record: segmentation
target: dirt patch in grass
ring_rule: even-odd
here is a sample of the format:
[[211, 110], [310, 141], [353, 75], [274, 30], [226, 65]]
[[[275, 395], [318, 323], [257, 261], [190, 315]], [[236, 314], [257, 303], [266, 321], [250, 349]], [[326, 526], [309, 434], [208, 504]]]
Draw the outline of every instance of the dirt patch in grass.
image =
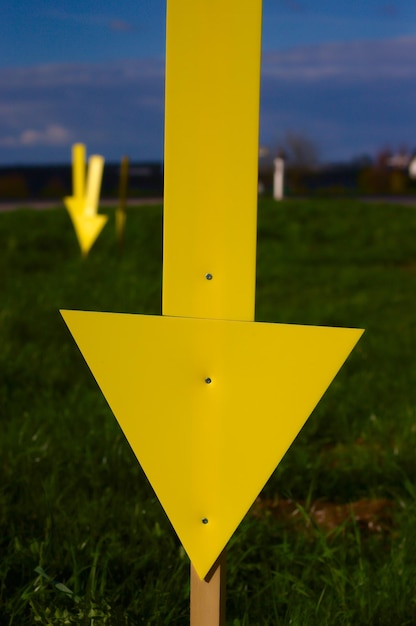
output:
[[288, 499], [272, 498], [265, 499], [258, 497], [251, 510], [251, 514], [259, 519], [265, 516], [271, 516], [280, 522], [284, 523], [293, 528], [307, 530], [314, 525], [324, 532], [328, 534], [349, 523], [356, 523], [363, 533], [389, 533], [393, 528], [393, 513], [394, 505], [393, 501], [386, 499], [371, 499], [363, 498], [354, 502], [341, 504], [319, 500], [310, 503], [298, 502]]

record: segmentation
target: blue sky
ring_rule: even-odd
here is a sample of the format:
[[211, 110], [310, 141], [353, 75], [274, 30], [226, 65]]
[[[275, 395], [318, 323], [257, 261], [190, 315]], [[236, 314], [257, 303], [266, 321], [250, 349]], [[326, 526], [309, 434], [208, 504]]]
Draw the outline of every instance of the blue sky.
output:
[[[76, 141], [86, 142], [89, 152], [100, 153], [109, 161], [118, 160], [125, 153], [135, 160], [161, 159], [163, 154], [165, 0], [86, 0], [38, 1], [3, 0], [0, 7], [0, 164], [66, 162], [70, 160], [70, 145]], [[372, 156], [385, 147], [416, 149], [416, 2], [412, 0], [263, 0], [263, 41], [260, 133], [262, 144], [276, 149], [290, 133], [303, 135], [315, 143], [322, 161], [351, 159], [366, 153]]]

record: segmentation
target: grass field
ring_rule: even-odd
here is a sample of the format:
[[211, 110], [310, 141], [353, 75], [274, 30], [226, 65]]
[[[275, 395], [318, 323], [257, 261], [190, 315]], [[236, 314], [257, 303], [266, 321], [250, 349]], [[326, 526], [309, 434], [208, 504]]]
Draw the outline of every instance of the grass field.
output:
[[[362, 327], [366, 332], [232, 539], [227, 556], [227, 626], [303, 625], [402, 626], [416, 624], [416, 209], [407, 207], [336, 200], [288, 201], [278, 204], [264, 200], [259, 207], [256, 319], [260, 321]], [[139, 207], [129, 211], [124, 252], [119, 254], [115, 245], [113, 210], [108, 210], [111, 219], [85, 262], [81, 259], [71, 224], [63, 208], [39, 212], [24, 210], [0, 214], [1, 340], [0, 364], [1, 470], [0, 497], [1, 549], [0, 572], [0, 625], [183, 625], [188, 623], [188, 560], [60, 316], [59, 308], [160, 314], [162, 253], [162, 207]]]

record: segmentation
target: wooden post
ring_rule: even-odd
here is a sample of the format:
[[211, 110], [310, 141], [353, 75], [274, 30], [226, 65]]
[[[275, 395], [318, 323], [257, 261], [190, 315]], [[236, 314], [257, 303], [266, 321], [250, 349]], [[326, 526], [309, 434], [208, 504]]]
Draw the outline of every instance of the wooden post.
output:
[[225, 584], [226, 553], [225, 549], [205, 578], [201, 580], [193, 566], [191, 564], [191, 574], [190, 583], [191, 587], [190, 602], [190, 617], [191, 625], [204, 626], [225, 626], [225, 595], [226, 597]]

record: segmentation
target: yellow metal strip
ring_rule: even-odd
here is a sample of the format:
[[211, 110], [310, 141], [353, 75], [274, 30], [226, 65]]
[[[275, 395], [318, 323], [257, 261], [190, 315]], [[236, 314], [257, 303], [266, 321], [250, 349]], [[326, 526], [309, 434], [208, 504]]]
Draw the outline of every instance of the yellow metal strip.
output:
[[90, 217], [96, 215], [98, 210], [99, 201], [104, 163], [104, 158], [99, 155], [92, 155], [89, 159], [88, 171], [87, 176], [85, 198], [85, 215]]
[[119, 248], [121, 249], [123, 245], [126, 220], [126, 212], [128, 189], [129, 165], [129, 159], [127, 156], [123, 156], [121, 161], [120, 168], [119, 193], [119, 203], [116, 209], [115, 219], [116, 227], [116, 235]]
[[86, 156], [86, 148], [84, 144], [78, 144], [80, 143], [72, 145], [72, 166], [73, 188], [73, 197], [79, 200], [84, 197], [85, 191]]
[[162, 310], [164, 315], [244, 320], [254, 320], [258, 136], [261, 33], [261, 0], [169, 0], [167, 12], [165, 142], [164, 249]]

